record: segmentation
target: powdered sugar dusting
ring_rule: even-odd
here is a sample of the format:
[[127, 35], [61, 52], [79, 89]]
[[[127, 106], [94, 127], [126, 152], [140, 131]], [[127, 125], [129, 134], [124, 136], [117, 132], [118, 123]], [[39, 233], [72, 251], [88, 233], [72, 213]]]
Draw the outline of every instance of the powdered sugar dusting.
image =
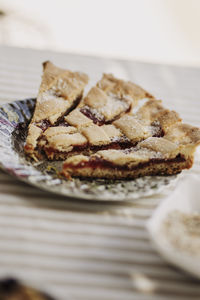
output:
[[151, 134], [151, 136], [156, 136], [160, 134], [161, 130], [161, 128], [159, 124], [158, 125], [154, 125], [148, 126], [148, 130]]
[[93, 116], [97, 119], [101, 121], [105, 120], [104, 119], [104, 117], [97, 109], [93, 108], [90, 107], [86, 105], [86, 107], [85, 105], [83, 111], [86, 110], [90, 111]]
[[125, 101], [122, 100], [115, 96], [111, 94], [108, 96], [108, 100], [105, 106], [99, 108], [99, 112], [104, 115], [104, 116], [108, 118], [112, 118], [114, 114], [115, 115], [118, 114], [124, 111], [124, 112], [127, 111], [130, 105]]
[[68, 87], [69, 86], [68, 83], [61, 78], [59, 78], [56, 82], [54, 86], [53, 85], [49, 91], [48, 89], [48, 91], [56, 96], [60, 97], [62, 95], [62, 91]]
[[122, 150], [125, 154], [134, 153], [134, 152], [141, 156], [141, 157], [145, 157], [151, 159], [157, 158], [160, 159], [164, 158], [162, 154], [159, 152], [153, 151], [149, 149], [140, 147], [139, 143], [137, 146], [129, 148], [129, 149]]
[[120, 136], [114, 136], [116, 137], [112, 137], [110, 138], [111, 142], [122, 142], [123, 140], [124, 139]]
[[61, 97], [60, 91], [58, 94], [57, 91], [52, 88], [48, 90], [42, 93], [38, 98], [38, 102], [42, 103], [43, 102], [51, 101], [55, 101], [59, 98], [65, 100], [63, 97]]
[[59, 78], [57, 82], [57, 87], [56, 85], [57, 91], [58, 91], [66, 88], [67, 86], [68, 85], [66, 81], [62, 81], [64, 80], [61, 78]]
[[144, 98], [140, 100], [139, 101], [137, 105], [137, 106], [134, 107], [131, 112], [133, 114], [137, 114], [137, 113], [141, 107], [145, 105], [147, 101], [148, 103], [149, 99], [150, 98]]

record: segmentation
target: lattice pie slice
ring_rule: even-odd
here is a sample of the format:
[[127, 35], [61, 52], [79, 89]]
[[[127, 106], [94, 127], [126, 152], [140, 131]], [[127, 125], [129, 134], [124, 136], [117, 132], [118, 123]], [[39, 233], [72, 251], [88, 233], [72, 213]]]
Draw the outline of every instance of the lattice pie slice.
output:
[[62, 121], [64, 115], [65, 115], [75, 107], [80, 102], [84, 88], [88, 81], [88, 77], [86, 74], [78, 72], [73, 72], [56, 67], [50, 62], [48, 61], [43, 64], [43, 73], [42, 80], [37, 98], [36, 105], [33, 117], [29, 126], [29, 129], [25, 147], [25, 152], [34, 158], [37, 158], [39, 154], [37, 147], [37, 143], [39, 139], [47, 128], [51, 126], [55, 126]]
[[[80, 155], [72, 156], [65, 161], [63, 165], [63, 173], [68, 179], [72, 176], [100, 178], [117, 179], [121, 179], [134, 178], [149, 175], [170, 175], [178, 173], [184, 169], [188, 169], [192, 167], [194, 153], [196, 146], [200, 144], [200, 130], [197, 128], [189, 126], [185, 124], [181, 124], [169, 131], [165, 137], [150, 137], [140, 142], [134, 147], [121, 150], [107, 150], [99, 151], [90, 156]], [[182, 130], [185, 126], [189, 130], [182, 135]], [[175, 134], [180, 130], [181, 136]]]
[[[178, 173], [185, 169], [191, 168], [196, 147], [200, 144], [200, 129], [181, 122], [179, 115], [176, 112], [165, 109], [160, 101], [153, 99], [146, 101], [138, 110], [129, 114], [125, 114], [120, 118], [114, 121], [111, 126], [120, 131], [117, 142], [118, 148], [111, 149], [110, 145], [107, 149], [102, 149], [90, 155], [78, 155], [68, 158], [63, 165], [63, 174], [68, 178], [72, 176], [84, 177], [116, 179], [127, 178], [134, 178], [147, 175], [170, 175]], [[121, 136], [129, 143], [123, 144], [120, 139]], [[115, 132], [114, 141], [118, 138]]]

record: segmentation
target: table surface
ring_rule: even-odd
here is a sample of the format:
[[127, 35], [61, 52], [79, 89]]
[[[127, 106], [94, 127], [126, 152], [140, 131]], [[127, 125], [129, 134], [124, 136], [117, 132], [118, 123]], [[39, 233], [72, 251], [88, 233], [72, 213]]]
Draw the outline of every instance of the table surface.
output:
[[[99, 299], [104, 300], [129, 300], [200, 299], [200, 285], [198, 281], [170, 266], [157, 254], [150, 242], [145, 226], [146, 222], [162, 199], [163, 195], [143, 199], [130, 203], [112, 205], [65, 199], [43, 192], [16, 180], [7, 174], [0, 171], [0, 276], [15, 276], [56, 296], [58, 300], [70, 299], [81, 300]], [[194, 68], [187, 68], [91, 57], [7, 47], [0, 47], [0, 103], [36, 96], [41, 76], [41, 62], [51, 60], [56, 64], [74, 70], [79, 70], [87, 72], [91, 79], [90, 84], [94, 84], [101, 76], [101, 72], [111, 72], [120, 77], [131, 80], [141, 85], [158, 98], [162, 98], [168, 107], [179, 111], [184, 120], [195, 125], [200, 125], [200, 87], [199, 83], [200, 69]], [[200, 173], [197, 165], [189, 173]]]

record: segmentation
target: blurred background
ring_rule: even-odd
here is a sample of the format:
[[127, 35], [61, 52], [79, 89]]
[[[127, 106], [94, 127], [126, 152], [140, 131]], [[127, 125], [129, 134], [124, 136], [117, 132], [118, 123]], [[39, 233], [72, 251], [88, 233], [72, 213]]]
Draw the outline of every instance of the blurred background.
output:
[[102, 56], [142, 61], [174, 64], [182, 65], [200, 66], [200, 0], [194, 0], [79, 0], [58, 0], [54, 1], [48, 0], [0, 0], [0, 44], [27, 48], [44, 49], [98, 56]]

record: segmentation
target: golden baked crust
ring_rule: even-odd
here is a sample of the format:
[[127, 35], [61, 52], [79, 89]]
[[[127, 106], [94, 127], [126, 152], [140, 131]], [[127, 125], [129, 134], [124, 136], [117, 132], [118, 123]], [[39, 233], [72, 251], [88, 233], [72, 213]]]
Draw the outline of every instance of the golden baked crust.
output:
[[138, 110], [136, 114], [139, 119], [143, 120], [146, 124], [150, 124], [155, 121], [160, 123], [162, 129], [166, 131], [166, 129], [176, 123], [181, 122], [181, 119], [178, 113], [174, 111], [171, 111], [167, 109], [162, 105], [162, 100], [150, 99]]
[[119, 129], [120, 129], [123, 134], [132, 142], [137, 142], [146, 138], [152, 135], [151, 132], [150, 128], [149, 128], [139, 120], [130, 115], [124, 115], [119, 119], [113, 122], [113, 126], [114, 125]]
[[80, 104], [83, 113], [87, 115], [93, 116], [93, 121], [98, 124], [111, 122], [120, 116], [129, 111], [136, 106], [139, 100], [145, 98], [152, 98], [154, 97], [140, 87], [131, 82], [127, 82], [123, 80], [115, 78], [112, 74], [103, 74], [102, 79], [98, 82], [96, 86], [91, 88], [87, 95], [84, 99]]
[[48, 120], [52, 124], [54, 124], [72, 105], [74, 101], [81, 97], [84, 88], [88, 81], [88, 75], [78, 72], [73, 72], [68, 70], [64, 70], [55, 66], [49, 61], [43, 64], [43, 71], [42, 82], [39, 91], [37, 99], [35, 111], [31, 122], [39, 122], [43, 120]]
[[106, 125], [108, 124], [104, 125], [101, 127], [110, 139], [111, 140], [119, 140], [123, 135], [123, 133], [115, 126], [111, 124]]
[[87, 117], [78, 109], [74, 109], [72, 112], [65, 117], [65, 121], [70, 125], [75, 126], [79, 128], [80, 128], [92, 125], [93, 124], [92, 120]]
[[107, 93], [115, 94], [122, 98], [133, 99], [136, 101], [140, 99], [147, 98], [154, 98], [151, 94], [139, 86], [129, 81], [125, 81], [120, 79], [115, 78], [112, 74], [103, 74], [103, 76], [101, 80], [97, 83], [97, 86]]
[[37, 151], [35, 151], [36, 145], [37, 147], [37, 142], [43, 131], [46, 125], [55, 125], [58, 120], [69, 111], [76, 105], [78, 104], [82, 96], [84, 88], [88, 81], [88, 77], [86, 74], [79, 72], [74, 72], [67, 70], [62, 69], [55, 66], [51, 62], [47, 61], [48, 62], [43, 63], [43, 73], [42, 80], [37, 98], [35, 110], [31, 122], [29, 126], [28, 134], [25, 147], [25, 152], [31, 156], [35, 158], [37, 157]]

